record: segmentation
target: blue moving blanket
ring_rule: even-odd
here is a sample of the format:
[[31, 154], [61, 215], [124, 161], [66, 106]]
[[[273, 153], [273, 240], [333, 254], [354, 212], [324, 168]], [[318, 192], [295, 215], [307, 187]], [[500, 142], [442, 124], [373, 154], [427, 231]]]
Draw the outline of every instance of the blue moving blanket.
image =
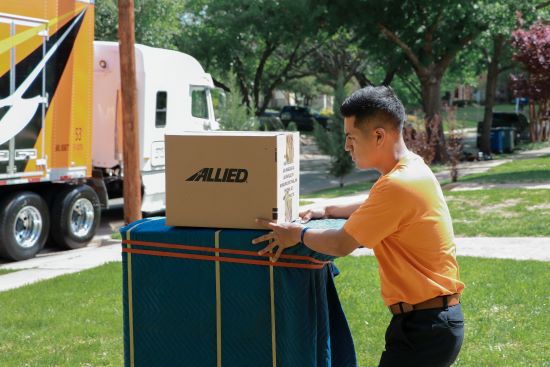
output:
[[[268, 257], [256, 255], [266, 244], [252, 245], [250, 241], [268, 231], [250, 230], [172, 227], [166, 226], [164, 218], [158, 217], [134, 222], [121, 229], [123, 253], [124, 358], [126, 367], [182, 366], [197, 367], [349, 367], [357, 365], [352, 337], [332, 279], [337, 273], [331, 257], [317, 253], [301, 244], [286, 250], [278, 263], [271, 263]], [[344, 223], [339, 220], [321, 220], [308, 223], [311, 228], [340, 228]]]

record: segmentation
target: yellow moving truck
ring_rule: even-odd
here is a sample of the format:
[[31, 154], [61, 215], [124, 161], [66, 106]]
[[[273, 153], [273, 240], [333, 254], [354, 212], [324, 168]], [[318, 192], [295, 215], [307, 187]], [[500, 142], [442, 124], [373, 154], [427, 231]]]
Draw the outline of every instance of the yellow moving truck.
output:
[[[86, 245], [93, 237], [100, 221], [101, 209], [121, 200], [123, 175], [119, 53], [117, 42], [94, 42], [94, 6], [92, 0], [1, 0], [0, 5], [0, 256], [13, 260], [30, 259], [48, 242], [64, 248], [77, 248]], [[217, 129], [210, 92], [214, 86], [211, 78], [191, 56], [178, 52], [136, 45], [136, 75], [137, 79], [143, 211], [147, 213], [164, 210], [165, 205], [164, 182], [164, 135], [166, 131]]]

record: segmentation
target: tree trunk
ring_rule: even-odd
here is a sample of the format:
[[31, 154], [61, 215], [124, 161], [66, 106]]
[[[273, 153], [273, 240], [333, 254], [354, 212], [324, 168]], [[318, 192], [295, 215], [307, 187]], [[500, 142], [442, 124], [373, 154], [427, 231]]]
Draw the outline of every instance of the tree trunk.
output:
[[499, 71], [499, 66], [504, 40], [504, 35], [498, 35], [493, 38], [493, 53], [491, 56], [488, 67], [484, 114], [481, 136], [481, 151], [485, 154], [491, 154], [490, 136], [490, 132], [492, 124], [492, 112], [495, 101], [496, 90]]
[[246, 105], [249, 116], [253, 112], [252, 109], [250, 98], [249, 90], [247, 86], [246, 79], [244, 76], [244, 68], [241, 60], [237, 57], [234, 61], [235, 61], [235, 68], [234, 70], [242, 97], [242, 103]]
[[546, 100], [540, 103], [539, 106], [539, 115], [541, 119], [540, 122], [543, 124], [542, 129], [543, 133], [542, 134], [542, 141], [549, 141], [550, 139], [550, 122], [548, 116], [549, 116], [550, 104], [550, 99], [546, 99]]
[[[447, 162], [449, 158], [447, 153], [441, 115], [440, 90], [442, 77], [437, 75], [434, 71], [424, 76], [419, 76], [421, 84], [421, 88], [423, 107], [425, 118], [427, 124], [426, 128], [430, 141], [437, 139], [437, 142], [435, 146], [435, 154], [434, 161], [442, 163]], [[437, 137], [432, 137], [432, 129], [431, 124], [434, 124], [437, 129]]]
[[213, 82], [215, 87], [220, 88], [226, 92], [231, 93], [231, 89], [227, 85], [222, 82], [218, 80], [213, 77]]
[[354, 75], [355, 78], [359, 84], [361, 88], [363, 88], [370, 85], [374, 85], [373, 84], [366, 76], [363, 72], [358, 72], [354, 73]]
[[393, 66], [390, 66], [386, 72], [385, 78], [384, 79], [382, 83], [383, 86], [390, 86], [394, 78], [394, 77], [398, 70], [398, 68]]
[[263, 99], [261, 104], [257, 104], [260, 102], [256, 101], [255, 103], [257, 107], [255, 109], [255, 115], [259, 117], [260, 116], [264, 113], [267, 108], [267, 107], [273, 96], [273, 91], [272, 89], [268, 91], [263, 95]]
[[531, 99], [529, 99], [529, 111], [530, 121], [529, 125], [530, 129], [530, 133], [531, 141], [534, 142], [540, 142], [538, 131], [538, 117], [536, 111], [536, 106], [535, 102]]

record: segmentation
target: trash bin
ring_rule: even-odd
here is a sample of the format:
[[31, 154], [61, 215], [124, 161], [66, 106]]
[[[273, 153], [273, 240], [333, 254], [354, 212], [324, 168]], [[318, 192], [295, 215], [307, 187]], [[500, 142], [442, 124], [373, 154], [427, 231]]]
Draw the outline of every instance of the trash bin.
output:
[[[141, 219], [122, 228], [124, 329], [124, 358], [126, 367], [171, 366], [293, 366], [308, 367], [357, 366], [352, 337], [336, 293], [333, 277], [338, 271], [331, 261], [333, 257], [314, 252], [302, 244], [287, 249], [277, 263], [270, 263], [268, 256], [258, 256], [257, 251], [263, 246], [251, 244], [251, 240], [268, 232], [263, 230], [196, 228], [166, 226], [164, 217]], [[339, 220], [321, 220], [308, 223], [311, 228], [340, 228], [344, 222]]]
[[513, 152], [514, 148], [514, 144], [516, 129], [512, 127], [501, 127], [503, 128], [499, 128], [503, 131], [503, 148], [504, 152], [508, 152], [509, 153]]
[[499, 154], [503, 153], [504, 149], [504, 132], [503, 128], [493, 128], [492, 127], [490, 136], [491, 144], [491, 150], [493, 153], [497, 153]]

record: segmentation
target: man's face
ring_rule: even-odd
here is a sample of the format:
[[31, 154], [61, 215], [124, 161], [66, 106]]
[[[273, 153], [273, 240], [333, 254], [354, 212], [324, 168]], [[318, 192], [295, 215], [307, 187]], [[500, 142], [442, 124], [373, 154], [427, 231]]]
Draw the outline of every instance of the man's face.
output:
[[344, 129], [346, 136], [345, 150], [349, 152], [357, 167], [361, 169], [375, 168], [378, 158], [379, 150], [377, 146], [377, 135], [374, 129], [373, 129], [368, 126], [364, 126], [362, 130], [355, 127], [355, 116], [354, 116], [344, 118]]

